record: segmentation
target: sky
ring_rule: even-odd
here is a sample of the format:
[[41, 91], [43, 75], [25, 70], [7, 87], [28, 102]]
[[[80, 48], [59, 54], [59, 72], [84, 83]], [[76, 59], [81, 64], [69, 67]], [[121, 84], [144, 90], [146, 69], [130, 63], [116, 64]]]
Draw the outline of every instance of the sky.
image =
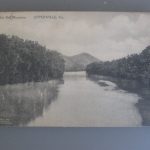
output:
[[[111, 60], [119, 58], [135, 53], [139, 53], [146, 47], [150, 44], [150, 13], [137, 13], [133, 12], [129, 13], [125, 12], [17, 12], [10, 13], [10, 12], [5, 13], [1, 12], [0, 15], [0, 32], [9, 35], [15, 35], [20, 37], [26, 39], [37, 41], [44, 46], [51, 50], [56, 50], [62, 54], [70, 56], [85, 52], [90, 54], [102, 60]], [[9, 16], [14, 16], [11, 20]], [[48, 18], [41, 18], [41, 16], [46, 17]]]

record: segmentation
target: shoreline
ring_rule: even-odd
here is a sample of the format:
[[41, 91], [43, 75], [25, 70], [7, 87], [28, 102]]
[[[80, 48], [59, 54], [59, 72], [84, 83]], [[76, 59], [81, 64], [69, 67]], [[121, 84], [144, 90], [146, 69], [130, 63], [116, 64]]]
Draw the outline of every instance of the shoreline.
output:
[[[141, 85], [140, 82], [139, 82], [135, 80], [123, 79], [106, 76], [94, 75], [90, 75], [89, 77], [90, 79], [96, 81], [101, 80], [103, 80], [101, 79], [106, 80], [116, 83], [118, 87], [130, 93], [132, 93], [136, 94], [140, 97], [138, 101], [135, 105], [137, 108], [142, 118], [142, 126], [150, 126], [150, 108], [149, 110], [150, 106], [150, 94], [149, 90], [150, 90], [147, 86]], [[121, 80], [121, 84], [120, 82]]]

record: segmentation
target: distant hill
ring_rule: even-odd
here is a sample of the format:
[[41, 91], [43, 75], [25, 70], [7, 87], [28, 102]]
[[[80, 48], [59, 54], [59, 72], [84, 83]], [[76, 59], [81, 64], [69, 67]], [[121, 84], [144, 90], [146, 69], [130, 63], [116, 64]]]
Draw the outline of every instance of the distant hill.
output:
[[80, 71], [85, 70], [86, 66], [91, 63], [95, 62], [99, 62], [100, 60], [97, 58], [87, 53], [80, 53], [80, 54], [72, 56], [63, 56], [65, 61], [65, 70], [68, 71]]

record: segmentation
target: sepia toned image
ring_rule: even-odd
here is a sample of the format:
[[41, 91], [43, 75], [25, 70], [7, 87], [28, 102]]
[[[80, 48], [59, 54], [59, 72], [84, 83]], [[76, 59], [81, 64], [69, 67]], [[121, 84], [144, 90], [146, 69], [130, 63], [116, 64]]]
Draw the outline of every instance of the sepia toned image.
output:
[[42, 127], [133, 127], [150, 126], [150, 13], [107, 12], [58, 12], [52, 11], [50, 12], [0, 12], [0, 126], [35, 127], [39, 126]]

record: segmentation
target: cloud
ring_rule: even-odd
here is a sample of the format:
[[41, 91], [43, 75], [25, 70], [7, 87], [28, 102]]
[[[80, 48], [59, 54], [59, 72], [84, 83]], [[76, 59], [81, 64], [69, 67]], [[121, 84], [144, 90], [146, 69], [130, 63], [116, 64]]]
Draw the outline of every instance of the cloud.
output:
[[[81, 52], [86, 52], [91, 54], [103, 60], [110, 60], [122, 57], [134, 53], [139, 53], [143, 49], [150, 44], [150, 13], [128, 13], [120, 12], [116, 13], [108, 12], [36, 12], [31, 12], [29, 13], [16, 13], [13, 15], [22, 15], [27, 16], [27, 20], [0, 20], [0, 32], [5, 33], [11, 35], [17, 35], [21, 37], [26, 39], [35, 40], [44, 45], [50, 49], [54, 49], [66, 55], [72, 55], [77, 54]], [[36, 15], [51, 15], [62, 16], [65, 18], [62, 20], [60, 19], [56, 20], [49, 19], [44, 20], [34, 19], [32, 18]], [[3, 13], [0, 13], [0, 16], [7, 15]]]

